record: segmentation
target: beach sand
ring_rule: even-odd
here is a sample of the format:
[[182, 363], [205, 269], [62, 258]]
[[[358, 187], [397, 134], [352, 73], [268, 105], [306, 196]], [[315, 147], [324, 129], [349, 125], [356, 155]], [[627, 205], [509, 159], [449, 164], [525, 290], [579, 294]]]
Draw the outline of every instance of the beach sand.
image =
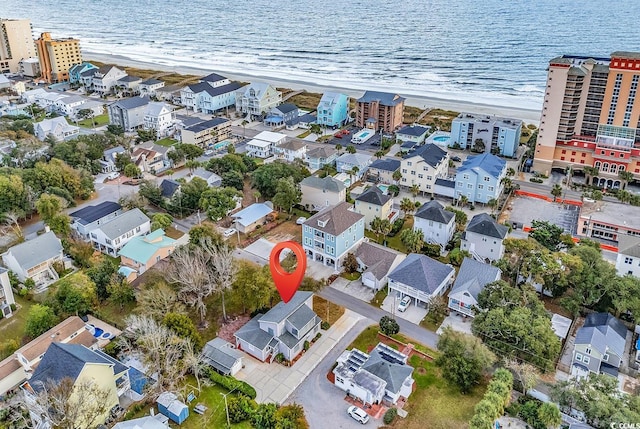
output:
[[[520, 119], [527, 123], [539, 124], [540, 110], [529, 109], [506, 106], [498, 106], [486, 103], [473, 103], [465, 101], [445, 99], [430, 97], [407, 96], [406, 105], [422, 108], [436, 108], [461, 112], [488, 114]], [[94, 60], [99, 62], [142, 69], [156, 70], [164, 72], [172, 72], [180, 74], [202, 76], [217, 71], [187, 66], [169, 66], [155, 63], [136, 60], [125, 56], [90, 52], [83, 51], [83, 58], [88, 61]], [[324, 85], [322, 82], [308, 82], [269, 78], [263, 80], [277, 87], [319, 93], [323, 93], [327, 91], [337, 91], [342, 92], [352, 97], [359, 98], [363, 92], [347, 88]], [[258, 77], [237, 72], [224, 74], [232, 80], [248, 82], [255, 81]]]

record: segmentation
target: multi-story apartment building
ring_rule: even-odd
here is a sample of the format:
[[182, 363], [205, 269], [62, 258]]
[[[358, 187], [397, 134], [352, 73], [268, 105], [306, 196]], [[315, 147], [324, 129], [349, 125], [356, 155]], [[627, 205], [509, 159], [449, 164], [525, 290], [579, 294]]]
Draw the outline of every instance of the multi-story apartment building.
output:
[[107, 108], [110, 124], [121, 126], [126, 132], [131, 132], [143, 126], [145, 117], [147, 112], [147, 107], [150, 102], [149, 97], [132, 97], [130, 98], [122, 99], [108, 105]]
[[49, 83], [55, 83], [69, 80], [69, 69], [73, 66], [83, 62], [80, 47], [80, 43], [78, 39], [69, 38], [65, 39], [52, 39], [50, 33], [45, 32], [36, 40], [36, 44], [42, 77]]
[[618, 178], [619, 171], [631, 171], [636, 178], [640, 177], [640, 101], [636, 95], [640, 78], [640, 53], [628, 52], [613, 52], [609, 58], [598, 58], [563, 56], [552, 59], [549, 64], [546, 90], [535, 152], [534, 169], [545, 173], [554, 168], [571, 167], [575, 170], [581, 170], [587, 166], [595, 167], [600, 170], [591, 180], [591, 184], [607, 188], [618, 188], [625, 183]]
[[200, 79], [199, 83], [193, 84], [185, 87], [180, 90], [180, 104], [196, 112], [200, 111], [204, 113], [212, 114], [216, 111], [233, 106], [236, 102], [236, 92], [241, 86], [236, 82], [232, 82], [227, 78], [217, 74], [213, 73]]
[[356, 109], [356, 125], [363, 128], [365, 127], [377, 130], [382, 130], [388, 133], [392, 132], [397, 128], [402, 125], [405, 98], [395, 94], [373, 91], [366, 91], [361, 98], [357, 100]]
[[282, 93], [269, 84], [261, 82], [254, 82], [237, 90], [235, 94], [236, 111], [249, 116], [252, 119], [261, 119], [270, 109], [279, 105], [282, 101]]
[[507, 167], [505, 161], [489, 153], [485, 153], [481, 155], [468, 157], [457, 170], [455, 178], [456, 185], [454, 197], [457, 200], [465, 195], [471, 204], [480, 203], [486, 204], [493, 199], [498, 199], [504, 187], [502, 179], [506, 176]]
[[434, 144], [426, 144], [416, 148], [405, 155], [401, 161], [400, 171], [402, 175], [399, 184], [404, 187], [411, 187], [414, 185], [418, 185], [420, 191], [423, 192], [433, 193], [436, 179], [446, 177], [448, 173], [448, 166], [449, 156], [447, 152]]
[[322, 97], [317, 107], [317, 121], [318, 125], [330, 127], [338, 127], [345, 124], [348, 119], [349, 101], [349, 97], [344, 94], [332, 92], [325, 92]]
[[31, 24], [28, 19], [0, 19], [0, 73], [16, 73], [20, 71], [20, 61], [36, 57], [36, 52], [35, 45], [33, 40]]
[[184, 128], [181, 132], [181, 139], [182, 143], [193, 144], [203, 148], [207, 148], [230, 138], [231, 134], [231, 121], [225, 118], [213, 118], [213, 119], [206, 121]]
[[479, 149], [476, 147], [481, 140], [483, 148], [480, 152], [485, 152], [496, 153], [503, 156], [512, 157], [516, 157], [521, 135], [522, 125], [522, 121], [517, 119], [505, 118], [481, 114], [462, 113], [452, 121], [451, 130], [451, 136], [449, 142], [450, 146], [458, 145], [461, 149], [472, 148]]

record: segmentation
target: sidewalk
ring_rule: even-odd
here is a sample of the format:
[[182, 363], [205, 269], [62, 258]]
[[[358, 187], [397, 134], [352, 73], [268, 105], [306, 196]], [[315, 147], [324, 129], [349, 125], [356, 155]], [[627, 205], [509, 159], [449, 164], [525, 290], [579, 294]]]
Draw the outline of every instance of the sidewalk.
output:
[[261, 362], [249, 355], [245, 355], [243, 360], [245, 367], [236, 374], [236, 378], [245, 381], [255, 388], [257, 393], [256, 402], [261, 403], [273, 402], [281, 405], [291, 394], [307, 377], [310, 373], [335, 346], [341, 338], [349, 332], [357, 322], [364, 317], [347, 309], [342, 317], [327, 331], [322, 331], [322, 337], [290, 368], [274, 362], [270, 364]]

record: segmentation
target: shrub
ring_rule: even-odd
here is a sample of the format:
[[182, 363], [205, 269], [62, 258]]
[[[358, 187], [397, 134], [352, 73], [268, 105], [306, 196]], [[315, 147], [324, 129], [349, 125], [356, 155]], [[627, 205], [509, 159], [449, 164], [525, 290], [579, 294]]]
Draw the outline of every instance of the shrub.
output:
[[229, 396], [228, 401], [228, 410], [230, 421], [233, 423], [239, 423], [247, 420], [251, 418], [251, 416], [255, 410], [256, 406], [255, 402], [246, 396], [241, 394], [242, 395]]
[[10, 306], [10, 307], [12, 311], [16, 311], [17, 309], [17, 307], [15, 303], [11, 303]]
[[278, 353], [275, 358], [276, 362], [281, 363], [285, 362], [284, 361], [284, 357], [283, 353]]
[[399, 325], [396, 320], [388, 316], [383, 316], [380, 320], [379, 324], [381, 332], [387, 335], [392, 335], [397, 334], [400, 330]]
[[390, 425], [393, 421], [397, 415], [397, 409], [395, 408], [389, 408], [385, 413], [383, 418], [383, 422], [387, 425]]
[[303, 349], [306, 351], [310, 348], [310, 345], [309, 341], [305, 341], [303, 345]]
[[321, 329], [323, 330], [327, 330], [331, 327], [330, 326], [329, 322], [325, 321], [322, 321], [321, 324]]
[[322, 335], [322, 333], [318, 332], [314, 338], [314, 341], [317, 341]]
[[234, 377], [222, 375], [210, 369], [209, 374], [210, 380], [218, 384], [228, 390], [236, 390], [252, 399], [256, 398], [257, 394], [254, 388], [248, 384], [242, 381], [235, 379]]

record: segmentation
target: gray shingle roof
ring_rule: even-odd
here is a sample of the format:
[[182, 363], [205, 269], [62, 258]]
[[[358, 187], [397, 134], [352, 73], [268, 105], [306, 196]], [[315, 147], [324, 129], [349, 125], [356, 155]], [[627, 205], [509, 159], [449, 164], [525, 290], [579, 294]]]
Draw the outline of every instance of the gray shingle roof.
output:
[[496, 280], [501, 271], [496, 267], [469, 258], [465, 258], [462, 263], [454, 284], [450, 292], [450, 296], [456, 293], [467, 292], [477, 301], [479, 293], [483, 290], [486, 285]]
[[460, 167], [458, 168], [457, 173], [470, 170], [482, 170], [495, 178], [498, 178], [506, 166], [506, 161], [505, 161], [490, 153], [485, 153], [480, 155], [467, 157]]
[[122, 99], [111, 104], [111, 106], [116, 106], [126, 110], [132, 109], [140, 107], [145, 106], [150, 102], [150, 98], [146, 97], [134, 97]]
[[307, 145], [297, 140], [289, 140], [277, 146], [279, 148], [285, 150], [293, 151], [295, 152], [306, 147]]
[[234, 336], [250, 344], [260, 350], [264, 350], [274, 338], [274, 336], [261, 329], [259, 325], [259, 319], [264, 316], [262, 314], [258, 314], [243, 326], [239, 330], [235, 332]]
[[316, 313], [310, 308], [306, 305], [301, 305], [298, 309], [293, 312], [287, 319], [295, 328], [299, 330], [303, 328], [309, 322], [316, 318]]
[[612, 351], [619, 357], [624, 356], [625, 345], [626, 341], [627, 329], [621, 321], [608, 313], [592, 313], [586, 316], [584, 326], [577, 330], [575, 344], [588, 344], [597, 350], [602, 354], [606, 353], [608, 349]]
[[299, 308], [312, 294], [312, 292], [302, 291], [297, 291], [288, 303], [281, 301], [259, 319], [261, 321], [279, 323], [285, 320]]
[[[341, 155], [341, 156], [337, 158], [336, 162], [340, 162], [352, 165], [363, 167], [368, 167], [370, 163], [372, 156], [367, 154], [361, 153], [357, 153], [350, 154], [352, 153], [345, 153]], [[360, 168], [360, 172], [362, 172], [364, 168]]]
[[242, 356], [242, 354], [235, 349], [230, 343], [220, 338], [216, 337], [205, 344], [202, 353], [206, 362], [217, 370], [224, 374], [230, 374], [231, 369]]
[[326, 176], [325, 178], [320, 178], [316, 176], [309, 176], [301, 181], [300, 186], [304, 185], [325, 191], [334, 192], [338, 193], [346, 189], [346, 187], [343, 182], [337, 180], [330, 176]]
[[355, 254], [357, 260], [367, 267], [363, 274], [370, 271], [375, 277], [376, 279], [380, 280], [386, 276], [397, 257], [401, 255], [400, 253], [388, 248], [369, 242], [365, 242], [360, 245]]
[[441, 148], [434, 144], [425, 144], [411, 151], [404, 156], [403, 155], [403, 159], [407, 159], [419, 156], [426, 162], [431, 166], [435, 167], [446, 158], [447, 152]]
[[240, 84], [233, 82], [222, 86], [214, 87], [207, 83], [203, 82], [187, 86], [191, 91], [195, 93], [207, 92], [210, 96], [214, 97], [231, 92], [237, 91], [240, 87]]
[[435, 181], [435, 185], [440, 186], [452, 188], [455, 188], [455, 182], [454, 180], [450, 180], [439, 178], [438, 177]]
[[119, 82], [131, 82], [142, 81], [142, 78], [135, 76], [128, 75], [116, 80]]
[[298, 343], [302, 341], [302, 339], [298, 339], [286, 330], [278, 339], [290, 349], [293, 349]]
[[368, 359], [363, 366], [362, 369], [384, 380], [387, 384], [386, 389], [394, 393], [398, 393], [400, 390], [404, 381], [413, 373], [413, 368], [405, 364], [390, 361], [385, 359], [384, 354], [382, 354], [377, 346], [371, 353]]
[[501, 225], [489, 215], [484, 212], [473, 217], [466, 228], [466, 231], [474, 232], [483, 235], [501, 239], [505, 238], [508, 232], [508, 227]]
[[201, 81], [206, 82], [216, 82], [227, 79], [227, 78], [221, 75], [214, 73], [212, 73], [208, 75], [203, 77], [201, 80]]
[[161, 191], [161, 196], [165, 198], [170, 198], [177, 192], [181, 185], [179, 182], [169, 179], [163, 179], [160, 185]]
[[142, 225], [150, 220], [142, 211], [137, 208], [125, 212], [106, 223], [102, 226], [100, 228], [105, 235], [110, 239], [114, 239]]
[[455, 270], [451, 267], [424, 255], [411, 253], [388, 275], [388, 278], [395, 281], [409, 286], [417, 290], [430, 294], [434, 293], [451, 273]]
[[400, 134], [418, 137], [424, 134], [429, 131], [430, 127], [426, 127], [418, 125], [407, 125], [409, 126], [405, 126], [396, 132], [396, 135]]
[[421, 206], [416, 213], [415, 216], [424, 219], [433, 221], [444, 224], [448, 224], [455, 215], [454, 213], [446, 210], [444, 208], [438, 201], [432, 200]]
[[73, 212], [69, 214], [70, 217], [77, 219], [80, 224], [86, 225], [104, 217], [121, 209], [121, 205], [112, 201], [105, 201], [96, 205], [90, 205], [79, 210]]
[[151, 78], [148, 79], [141, 82], [141, 85], [153, 85], [163, 83], [163, 81], [157, 79]]
[[275, 109], [284, 114], [297, 110], [298, 110], [298, 108], [295, 104], [289, 103], [284, 103], [275, 108]]
[[47, 384], [50, 380], [53, 382], [58, 382], [67, 376], [75, 381], [83, 369], [86, 363], [93, 363], [113, 365], [111, 362], [93, 351], [81, 345], [74, 344], [52, 343], [47, 350], [30, 380], [30, 385], [37, 391], [41, 390], [43, 384]]
[[[317, 213], [307, 220], [304, 224], [313, 228], [335, 236], [339, 235], [362, 219], [364, 218], [364, 216], [348, 209], [352, 207], [348, 202], [341, 202], [343, 203], [328, 207]], [[323, 222], [324, 226], [320, 226], [319, 222]]]
[[337, 153], [335, 149], [330, 147], [322, 146], [323, 147], [319, 147], [313, 148], [307, 151], [307, 157], [310, 158], [325, 158], [325, 159], [330, 157]]
[[388, 159], [379, 159], [370, 164], [369, 169], [376, 169], [384, 171], [393, 172], [397, 171], [400, 168], [401, 164], [400, 160], [396, 159], [386, 158]]
[[381, 206], [387, 203], [392, 197], [384, 194], [378, 187], [374, 185], [368, 189], [355, 199], [358, 201], [360, 201]]
[[618, 253], [624, 255], [635, 257], [640, 257], [640, 237], [633, 236], [624, 234], [618, 234]]
[[26, 270], [50, 259], [60, 254], [63, 248], [61, 242], [52, 231], [50, 231], [35, 238], [12, 247], [9, 250], [21, 267]]
[[357, 102], [362, 102], [367, 103], [371, 102], [376, 101], [385, 106], [395, 106], [405, 101], [406, 99], [396, 94], [374, 91], [366, 91], [362, 97], [357, 100]]

